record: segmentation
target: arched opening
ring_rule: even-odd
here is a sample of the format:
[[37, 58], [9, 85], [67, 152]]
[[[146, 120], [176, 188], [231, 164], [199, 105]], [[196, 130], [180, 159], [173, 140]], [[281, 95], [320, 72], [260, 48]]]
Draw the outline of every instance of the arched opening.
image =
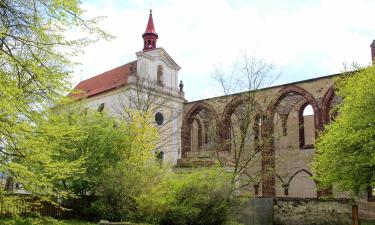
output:
[[288, 185], [288, 195], [292, 197], [317, 198], [317, 187], [315, 182], [312, 178], [312, 174], [306, 170], [305, 169], [301, 169], [292, 175], [289, 180]]
[[[313, 148], [313, 145], [315, 137], [315, 130], [320, 128], [319, 110], [318, 105], [314, 97], [307, 91], [297, 86], [291, 86], [282, 90], [279, 96], [274, 103], [269, 109], [269, 113], [273, 119], [274, 123], [271, 128], [273, 136], [279, 137], [286, 136], [286, 139], [280, 138], [275, 141], [273, 149], [280, 148], [299, 147], [302, 149], [306, 149]], [[281, 129], [274, 129], [279, 125], [275, 123], [275, 116], [278, 114], [279, 116], [277, 123], [280, 125]], [[279, 143], [284, 141], [285, 141], [284, 146]], [[281, 133], [279, 135], [274, 133], [277, 131]]]
[[[191, 109], [185, 114], [181, 130], [181, 139], [182, 141], [181, 146], [182, 156], [187, 157], [188, 152], [194, 151], [200, 149], [197, 147], [206, 148], [203, 144], [204, 140], [207, 139], [209, 143], [208, 147], [216, 144], [209, 141], [216, 141], [216, 128], [217, 124], [216, 120], [219, 116], [213, 108], [213, 107], [206, 103], [198, 102], [190, 108]], [[209, 132], [207, 132], [208, 128], [204, 125], [209, 123]]]
[[148, 40], [148, 45], [146, 46], [150, 48], [151, 46], [151, 40]]
[[303, 149], [309, 149], [313, 148], [315, 137], [315, 131], [314, 116], [314, 112], [312, 107], [311, 104], [307, 104], [302, 106], [299, 113], [299, 130], [300, 148]]
[[[290, 85], [280, 90], [278, 96], [272, 101], [268, 108], [267, 129], [268, 136], [272, 136], [273, 139], [268, 142], [270, 144], [265, 148], [264, 155], [262, 152], [262, 169], [266, 175], [268, 171], [275, 171], [276, 168], [288, 168], [288, 164], [283, 160], [276, 160], [276, 157], [286, 157], [292, 160], [296, 157], [302, 157], [308, 159], [313, 152], [308, 151], [303, 153], [292, 151], [294, 149], [299, 149], [301, 143], [300, 141], [300, 137], [304, 137], [304, 132], [302, 136], [303, 129], [299, 129], [300, 118], [303, 118], [303, 110], [307, 105], [311, 105], [314, 113], [313, 118], [314, 132], [316, 127], [319, 128], [320, 122], [320, 109], [314, 96], [304, 89], [296, 85]], [[267, 190], [263, 194], [266, 196], [273, 196], [276, 194], [275, 179], [275, 173], [262, 178], [264, 186], [262, 190]], [[281, 174], [282, 178], [285, 178], [286, 174]], [[285, 192], [287, 187], [283, 187]]]
[[[257, 137], [259, 140], [259, 134], [263, 132], [261, 128], [259, 130], [259, 126], [263, 127], [264, 123], [260, 121], [257, 115], [263, 114], [260, 105], [255, 101], [251, 99], [247, 96], [237, 97], [233, 99], [226, 106], [224, 110], [220, 130], [220, 139], [221, 149], [224, 151], [233, 151], [235, 147], [246, 145], [248, 149], [253, 149], [255, 140]], [[257, 127], [254, 127], [254, 124], [257, 124]]]
[[328, 90], [323, 97], [322, 104], [322, 110], [323, 120], [324, 124], [328, 124], [334, 121], [337, 116], [338, 116], [338, 112], [336, 106], [340, 104], [342, 102], [342, 98], [336, 95], [335, 94], [333, 88], [329, 88]]

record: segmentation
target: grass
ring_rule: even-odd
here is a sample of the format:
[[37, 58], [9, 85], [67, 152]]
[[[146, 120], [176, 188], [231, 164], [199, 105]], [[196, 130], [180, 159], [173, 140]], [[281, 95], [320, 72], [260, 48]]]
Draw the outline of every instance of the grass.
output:
[[16, 217], [14, 218], [6, 218], [0, 219], [0, 224], [3, 225], [47, 225], [45, 224], [52, 225], [94, 225], [94, 223], [90, 223], [82, 221], [76, 220], [58, 220], [46, 217], [36, 218], [26, 218]]
[[375, 220], [371, 221], [360, 221], [360, 225], [375, 225]]

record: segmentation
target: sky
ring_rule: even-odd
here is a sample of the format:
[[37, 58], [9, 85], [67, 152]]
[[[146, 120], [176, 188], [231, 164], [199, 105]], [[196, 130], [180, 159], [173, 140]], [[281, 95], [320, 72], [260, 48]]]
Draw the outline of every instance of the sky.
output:
[[212, 76], [215, 66], [229, 66], [244, 53], [253, 57], [264, 59], [282, 71], [280, 78], [273, 83], [276, 85], [298, 81], [341, 72], [344, 64], [354, 62], [364, 65], [370, 65], [370, 44], [375, 38], [375, 0], [288, 0], [164, 0], [81, 0], [86, 17], [104, 16], [100, 26], [116, 38], [109, 41], [100, 41], [84, 49], [84, 53], [73, 60], [82, 63], [74, 68], [73, 84], [137, 59], [135, 53], [143, 49], [142, 35], [146, 27], [149, 11], [152, 7], [155, 29], [159, 36], [157, 47], [163, 47], [182, 68], [179, 73], [179, 79], [183, 81], [186, 100], [192, 101], [215, 96], [219, 93]]

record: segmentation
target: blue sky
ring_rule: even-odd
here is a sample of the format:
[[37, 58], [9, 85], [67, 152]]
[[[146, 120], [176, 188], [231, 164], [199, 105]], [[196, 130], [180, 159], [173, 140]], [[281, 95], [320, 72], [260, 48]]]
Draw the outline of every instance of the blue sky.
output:
[[340, 72], [344, 62], [355, 62], [367, 66], [370, 62], [370, 44], [375, 36], [375, 0], [328, 0], [324, 1], [312, 0], [295, 1], [257, 0], [188, 0], [182, 1], [160, 0], [156, 1], [146, 0], [83, 0], [83, 7], [86, 11], [87, 16], [106, 16], [101, 25], [105, 30], [117, 37], [111, 41], [101, 41], [85, 49], [85, 53], [75, 59], [82, 64], [75, 68], [73, 83], [77, 83], [80, 79], [86, 79], [135, 59], [135, 52], [142, 50], [142, 34], [145, 29], [148, 17], [148, 10], [152, 7], [156, 31], [159, 35], [158, 46], [163, 47], [182, 68], [178, 77], [184, 82], [186, 98], [190, 101], [213, 96], [218, 94], [211, 75], [215, 65], [228, 66], [243, 53], [265, 59], [274, 64], [284, 72], [276, 84], [292, 82]]

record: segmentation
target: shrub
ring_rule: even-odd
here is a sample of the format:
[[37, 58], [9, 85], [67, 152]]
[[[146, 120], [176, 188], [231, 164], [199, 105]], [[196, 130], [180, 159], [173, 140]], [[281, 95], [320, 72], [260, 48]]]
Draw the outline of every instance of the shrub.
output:
[[226, 224], [232, 221], [234, 216], [233, 212], [233, 208], [236, 204], [236, 199], [232, 198], [231, 189], [230, 174], [226, 173], [222, 168], [212, 168], [210, 169], [202, 169], [186, 175], [171, 174], [159, 185], [146, 194], [142, 195], [137, 201], [139, 207], [140, 217], [144, 218], [147, 222], [155, 224], [172, 225], [215, 225]]

